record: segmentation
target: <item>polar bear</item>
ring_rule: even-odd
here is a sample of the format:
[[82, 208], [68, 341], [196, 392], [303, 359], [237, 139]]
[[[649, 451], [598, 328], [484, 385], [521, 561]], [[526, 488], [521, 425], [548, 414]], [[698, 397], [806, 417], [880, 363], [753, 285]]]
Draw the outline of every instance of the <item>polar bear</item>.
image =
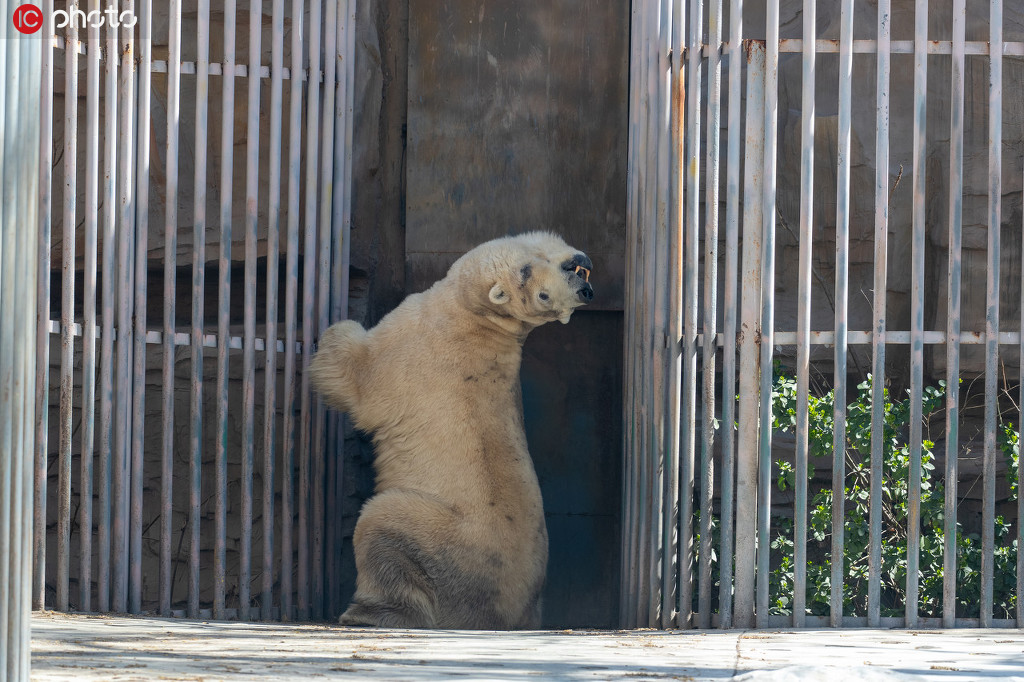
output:
[[412, 628], [515, 629], [538, 627], [548, 552], [548, 541], [540, 491], [525, 437], [519, 376], [522, 345], [530, 330], [555, 319], [567, 324], [574, 309], [592, 300], [591, 259], [552, 233], [534, 232], [485, 242], [456, 260], [445, 277], [424, 292], [411, 295], [369, 331], [351, 320], [335, 324], [323, 334], [311, 366], [312, 383], [330, 406], [348, 412], [358, 429], [374, 434], [376, 492], [363, 506], [354, 533], [357, 584], [353, 601], [340, 618], [341, 624]]

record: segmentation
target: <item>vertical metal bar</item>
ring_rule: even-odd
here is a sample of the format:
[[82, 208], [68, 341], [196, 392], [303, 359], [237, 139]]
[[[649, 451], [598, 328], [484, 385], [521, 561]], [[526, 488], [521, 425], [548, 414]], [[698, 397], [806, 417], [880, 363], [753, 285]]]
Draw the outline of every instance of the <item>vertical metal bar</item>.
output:
[[[15, 490], [15, 444], [14, 422], [15, 325], [0, 325], [0, 674], [12, 674], [19, 661], [16, 654], [8, 651], [9, 640], [15, 637], [12, 627], [17, 628], [18, 605], [12, 598], [12, 585], [16, 568], [13, 562], [12, 541], [17, 520], [13, 497]], [[15, 275], [16, 260], [17, 216], [12, 214], [16, 201], [17, 174], [14, 168], [8, 169], [8, 159], [15, 159], [15, 135], [8, 135], [0, 143], [0, 190], [3, 200], [0, 204], [0, 319], [12, 319], [18, 298], [12, 294], [19, 281]], [[0, 118], [6, 126], [16, 129], [18, 116], [17, 95], [20, 78], [18, 64], [20, 41], [7, 39], [3, 41], [3, 83], [0, 87]], [[5, 23], [0, 31], [5, 38], [12, 27]]]
[[169, 11], [167, 116], [166, 185], [164, 244], [164, 299], [162, 359], [162, 425], [159, 610], [162, 616], [171, 615], [173, 569], [171, 551], [173, 501], [174, 455], [174, 391], [176, 288], [178, 215], [179, 132], [180, 120], [181, 0], [170, 0]]
[[[331, 220], [333, 212], [334, 126], [335, 91], [337, 64], [334, 56], [337, 52], [337, 0], [326, 0], [324, 19], [324, 95], [321, 140], [322, 147], [321, 156], [319, 215], [319, 234], [317, 274], [317, 337], [329, 327], [330, 291]], [[312, 453], [314, 453], [313, 497], [313, 550], [314, 554], [312, 590], [313, 618], [321, 621], [324, 611], [324, 573], [328, 540], [325, 536], [325, 497], [330, 490], [327, 485], [326, 458], [334, 459], [333, 453], [328, 453], [326, 446], [326, 408], [318, 396], [314, 402]]]
[[130, 551], [131, 561], [129, 610], [132, 614], [142, 611], [142, 544], [145, 430], [144, 425], [144, 412], [146, 368], [146, 324], [149, 211], [150, 131], [152, 0], [141, 0], [139, 22], [139, 61], [137, 115], [136, 191], [135, 216], [136, 221], [134, 318], [135, 322], [133, 360], [134, 364], [133, 407], [131, 466], [131, 532]]
[[254, 462], [255, 398], [256, 368], [255, 349], [256, 319], [255, 321], [257, 264], [260, 116], [260, 86], [262, 19], [262, 3], [250, 0], [249, 17], [249, 45], [247, 122], [246, 201], [243, 338], [243, 415], [241, 469], [241, 533], [239, 549], [239, 620], [249, 620], [251, 601], [250, 591], [252, 535], [252, 494]]
[[764, 176], [762, 180], [762, 217], [763, 221], [761, 290], [762, 296], [761, 331], [760, 419], [762, 427], [759, 434], [757, 590], [756, 621], [758, 627], [766, 627], [768, 614], [768, 582], [770, 578], [770, 543], [772, 408], [771, 402], [773, 373], [772, 367], [774, 323], [776, 157], [778, 106], [779, 10], [778, 0], [771, 0], [768, 5], [766, 43]]
[[700, 123], [701, 96], [702, 1], [691, 0], [689, 16], [689, 31], [687, 52], [688, 68], [687, 116], [686, 120], [688, 141], [687, 150], [686, 199], [686, 247], [684, 275], [684, 326], [682, 372], [683, 381], [681, 451], [680, 455], [679, 560], [680, 627], [692, 627], [693, 565], [693, 504], [696, 416], [696, 357], [698, 301], [699, 205]]
[[999, 417], [998, 400], [1000, 245], [1001, 216], [1002, 100], [1003, 0], [990, 0], [990, 41], [989, 121], [988, 216], [985, 369], [985, 404], [984, 427], [982, 535], [980, 627], [991, 627], [993, 610], [995, 486], [996, 433]]
[[[39, 204], [40, 220], [38, 234], [36, 349], [35, 420], [34, 526], [33, 551], [33, 580], [32, 609], [45, 609], [46, 539], [46, 496], [48, 465], [48, 431], [50, 328], [50, 261], [52, 218], [53, 61], [53, 0], [44, 0], [42, 4], [43, 18], [42, 35], [46, 37], [41, 47], [42, 73], [41, 95], [40, 188]], [[6, 60], [6, 50], [0, 50], [0, 60]], [[98, 132], [93, 128], [92, 133], [98, 136]], [[98, 51], [97, 46], [89, 49]]]
[[207, 168], [209, 76], [210, 12], [209, 0], [198, 0], [197, 39], [195, 141], [194, 220], [193, 235], [191, 348], [192, 361], [190, 421], [191, 425], [190, 456], [190, 539], [188, 616], [197, 619], [199, 612], [201, 536], [203, 388], [204, 316], [207, 212]]
[[[623, 511], [620, 589], [620, 626], [627, 628], [636, 627], [636, 611], [635, 596], [637, 589], [635, 570], [637, 561], [636, 492], [637, 486], [636, 473], [637, 455], [635, 439], [636, 394], [634, 381], [635, 345], [634, 322], [636, 315], [635, 286], [625, 286], [624, 342], [623, 449]], [[627, 280], [635, 280], [637, 269], [635, 246], [638, 230], [639, 172], [638, 155], [641, 136], [640, 113], [641, 47], [643, 43], [642, 0], [632, 0], [631, 5], [630, 75], [629, 132], [627, 166]]]
[[[80, 486], [80, 543], [79, 610], [91, 611], [92, 521], [93, 459], [95, 427], [96, 317], [97, 242], [99, 210], [99, 91], [100, 27], [90, 25], [88, 29], [87, 76], [85, 190], [85, 229], [84, 252], [82, 412], [82, 444]], [[99, 11], [99, 0], [90, 0], [89, 11]]]
[[[285, 362], [283, 408], [284, 449], [282, 463], [282, 533], [281, 614], [282, 620], [291, 620], [295, 618], [292, 608], [293, 565], [292, 560], [293, 551], [292, 534], [294, 520], [295, 398], [295, 363], [298, 275], [299, 198], [301, 170], [302, 52], [303, 35], [302, 28], [304, 0], [292, 0], [291, 46], [290, 51], [292, 59], [289, 104], [289, 169], [285, 309]], [[305, 543], [300, 535], [299, 545]], [[300, 572], [298, 580], [304, 580]]]
[[794, 566], [793, 627], [804, 627], [806, 613], [806, 589], [807, 494], [809, 409], [809, 376], [811, 285], [813, 244], [814, 125], [815, 111], [815, 0], [803, 0], [803, 38], [801, 116], [800, 225], [798, 276], [797, 353], [797, 385], [794, 513]]
[[711, 628], [711, 603], [712, 585], [711, 572], [713, 499], [714, 495], [715, 385], [717, 341], [718, 236], [719, 230], [719, 182], [721, 107], [722, 1], [715, 0], [709, 3], [708, 96], [707, 144], [705, 178], [704, 286], [703, 317], [703, 392], [701, 466], [701, 490], [698, 612], [699, 616], [698, 627]]
[[277, 372], [278, 272], [280, 224], [283, 58], [283, 39], [284, 31], [283, 0], [274, 0], [272, 12], [272, 29], [270, 147], [269, 151], [270, 169], [267, 242], [265, 386], [265, 409], [263, 443], [263, 536], [264, 553], [262, 567], [261, 617], [264, 621], [272, 619], [274, 524], [274, 461], [276, 437], [276, 384]]
[[682, 72], [682, 48], [686, 5], [680, 0], [671, 2], [671, 28], [668, 45], [669, 62], [667, 87], [668, 125], [667, 214], [666, 218], [668, 283], [666, 349], [667, 404], [665, 421], [667, 452], [664, 481], [662, 532], [662, 628], [672, 627], [677, 617], [678, 603], [675, 588], [677, 577], [676, 552], [673, 547], [677, 532], [676, 510], [679, 504], [679, 475], [681, 388], [682, 291], [684, 235], [683, 173], [684, 153], [683, 109], [685, 101], [685, 82]]
[[298, 606], [301, 620], [309, 619], [311, 612], [311, 596], [316, 595], [311, 584], [319, 578], [317, 552], [322, 538], [312, 537], [309, 516], [317, 512], [316, 489], [311, 487], [322, 453], [314, 455], [312, 442], [312, 397], [310, 392], [308, 371], [312, 353], [315, 330], [317, 249], [317, 200], [318, 136], [311, 133], [319, 130], [319, 99], [321, 8], [319, 0], [311, 0], [309, 22], [307, 99], [306, 106], [306, 125], [307, 135], [304, 222], [303, 272], [302, 361], [299, 468], [299, 517], [298, 574], [300, 578], [298, 586]]
[[[56, 602], [56, 610], [67, 611], [69, 607], [69, 583], [71, 512], [72, 432], [74, 380], [74, 297], [76, 245], [78, 101], [78, 50], [79, 34], [76, 22], [69, 22], [65, 35], [65, 50], [64, 173], [62, 255], [61, 350], [59, 439], [58, 520]], [[78, 11], [77, 1], [70, 6], [70, 12]]]
[[651, 587], [648, 625], [656, 628], [662, 620], [662, 573], [665, 555], [671, 549], [661, 544], [665, 501], [663, 496], [666, 478], [670, 470], [666, 449], [665, 396], [665, 339], [667, 304], [664, 295], [668, 288], [662, 285], [667, 273], [667, 250], [666, 246], [667, 214], [666, 194], [668, 178], [666, 131], [668, 120], [666, 113], [667, 93], [664, 85], [668, 72], [668, 55], [667, 4], [662, 0], [657, 1], [652, 12], [652, 22], [655, 39], [652, 43], [652, 76], [649, 81], [652, 102], [649, 119], [650, 133], [655, 143], [649, 146], [648, 170], [654, 181], [647, 196], [650, 220], [645, 260], [656, 276], [647, 279], [646, 298], [649, 308], [647, 345], [650, 360], [648, 384], [650, 412], [648, 424], [652, 470], [650, 485], [651, 514], [648, 578]]
[[946, 443], [944, 520], [943, 589], [943, 628], [955, 627], [956, 607], [957, 552], [956, 542], [959, 438], [959, 385], [961, 310], [964, 123], [964, 82], [966, 15], [966, 0], [955, 0], [953, 5], [952, 38], [949, 203], [949, 243], [947, 277], [946, 376]]
[[[755, 559], [757, 555], [759, 507], [758, 503], [760, 382], [759, 346], [762, 342], [760, 325], [762, 258], [762, 227], [765, 114], [764, 108], [765, 64], [765, 45], [759, 42], [747, 41], [742, 46], [747, 67], [745, 139], [744, 143], [743, 246], [741, 269], [741, 300], [739, 344], [740, 362], [736, 486], [736, 542], [735, 597], [733, 609], [733, 626], [740, 628], [753, 628], [755, 609]], [[740, 30], [734, 26], [734, 35]]]
[[[120, 167], [117, 180], [118, 188], [118, 276], [117, 343], [116, 422], [125, 426], [114, 431], [114, 496], [113, 609], [118, 612], [128, 611], [130, 531], [131, 462], [132, 424], [132, 355], [133, 349], [132, 310], [132, 275], [135, 219], [133, 193], [133, 133], [135, 112], [134, 101], [134, 41], [130, 29], [126, 29], [119, 35], [116, 27], [111, 38], [116, 41], [116, 54], [120, 61], [117, 98], [125, 105], [119, 111], [118, 143]], [[129, 1], [128, 8], [133, 11], [134, 3]]]
[[739, 265], [739, 211], [742, 54], [742, 0], [730, 0], [730, 21], [728, 51], [728, 122], [725, 239], [725, 268], [723, 333], [722, 412], [723, 427], [720, 514], [720, 542], [718, 555], [720, 576], [719, 603], [720, 626], [724, 629], [731, 628], [733, 621], [733, 569], [736, 445], [736, 391], [737, 313], [740, 305], [737, 285]]
[[882, 477], [884, 406], [888, 216], [889, 134], [890, 0], [879, 0], [878, 9], [877, 99], [876, 107], [875, 242], [874, 264], [872, 392], [869, 523], [868, 626], [876, 627], [880, 626], [880, 573], [881, 567]]
[[118, 148], [117, 131], [118, 99], [117, 95], [118, 41], [115, 28], [108, 27], [105, 49], [104, 132], [104, 153], [102, 199], [103, 206], [102, 281], [102, 322], [100, 368], [100, 445], [99, 452], [100, 478], [98, 535], [97, 598], [99, 611], [110, 611], [112, 524], [112, 475], [115, 464], [114, 395], [114, 362], [115, 308], [118, 273], [116, 268], [117, 238], [116, 228], [117, 214], [117, 152]]
[[[1017, 425], [1018, 429], [1018, 456], [1016, 476], [1018, 481], [1016, 494], [1017, 502], [1017, 530], [1016, 545], [1018, 549], [1017, 553], [1016, 574], [1016, 603], [1015, 610], [1016, 624], [1018, 628], [1024, 628], [1024, 570], [1024, 537], [1024, 504], [1024, 495], [1022, 495], [1022, 481], [1024, 481], [1024, 458], [1020, 457], [1019, 442], [1020, 435], [1024, 432], [1024, 304], [1021, 308], [1019, 351], [1018, 359], [1019, 365], [1019, 392], [1018, 403], [1019, 409]], [[1024, 271], [1024, 225], [1022, 225], [1022, 271]], [[1021, 277], [1021, 294], [1020, 301], [1024, 301], [1024, 277]]]
[[236, 0], [228, 0], [224, 6], [224, 49], [222, 67], [222, 125], [221, 132], [220, 219], [217, 354], [217, 435], [216, 458], [216, 493], [213, 618], [225, 619], [227, 490], [227, 454], [229, 395], [228, 361], [229, 363], [232, 217], [233, 153], [234, 141]]
[[916, 627], [918, 615], [918, 594], [920, 550], [920, 519], [923, 387], [924, 275], [926, 169], [926, 120], [928, 0], [918, 0], [915, 8], [914, 131], [913, 135], [914, 163], [913, 173], [912, 256], [911, 324], [910, 457], [908, 475], [907, 536], [907, 561], [905, 621], [907, 627]]
[[835, 309], [834, 323], [836, 338], [834, 353], [832, 511], [831, 569], [830, 592], [830, 622], [833, 627], [842, 627], [845, 566], [845, 479], [847, 360], [849, 282], [850, 173], [851, 163], [852, 91], [854, 0], [844, 0], [841, 12], [839, 75], [839, 98], [837, 192]]

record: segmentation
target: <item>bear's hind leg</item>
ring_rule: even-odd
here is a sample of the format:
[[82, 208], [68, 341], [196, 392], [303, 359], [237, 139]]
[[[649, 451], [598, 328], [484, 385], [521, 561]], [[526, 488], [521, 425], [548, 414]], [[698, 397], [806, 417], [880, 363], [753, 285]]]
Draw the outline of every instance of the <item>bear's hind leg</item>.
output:
[[363, 532], [356, 546], [357, 572], [357, 589], [349, 608], [340, 616], [339, 623], [346, 625], [366, 625], [397, 628], [427, 628], [435, 626], [434, 585], [426, 565], [429, 560], [417, 544], [399, 531], [388, 529], [373, 529]]

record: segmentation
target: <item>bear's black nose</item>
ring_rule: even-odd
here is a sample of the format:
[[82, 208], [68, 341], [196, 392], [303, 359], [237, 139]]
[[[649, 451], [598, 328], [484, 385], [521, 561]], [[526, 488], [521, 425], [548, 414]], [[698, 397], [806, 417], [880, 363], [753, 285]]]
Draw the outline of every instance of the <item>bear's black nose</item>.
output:
[[585, 282], [583, 286], [578, 290], [577, 294], [580, 300], [585, 303], [589, 303], [593, 297], [593, 289], [590, 284]]

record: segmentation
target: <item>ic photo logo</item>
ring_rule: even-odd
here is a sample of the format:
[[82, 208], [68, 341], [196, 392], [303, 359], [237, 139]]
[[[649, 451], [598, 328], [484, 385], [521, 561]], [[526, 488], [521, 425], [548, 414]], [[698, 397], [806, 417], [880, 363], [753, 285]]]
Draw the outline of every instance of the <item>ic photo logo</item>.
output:
[[[52, 24], [55, 29], [73, 27], [81, 30], [106, 26], [132, 28], [138, 22], [131, 9], [119, 12], [115, 6], [108, 6], [104, 11], [94, 10], [87, 12], [76, 6], [69, 10], [53, 10], [52, 15]], [[33, 3], [25, 3], [16, 8], [12, 16], [12, 21], [15, 29], [24, 34], [29, 35], [36, 33], [43, 27], [43, 11]]]

